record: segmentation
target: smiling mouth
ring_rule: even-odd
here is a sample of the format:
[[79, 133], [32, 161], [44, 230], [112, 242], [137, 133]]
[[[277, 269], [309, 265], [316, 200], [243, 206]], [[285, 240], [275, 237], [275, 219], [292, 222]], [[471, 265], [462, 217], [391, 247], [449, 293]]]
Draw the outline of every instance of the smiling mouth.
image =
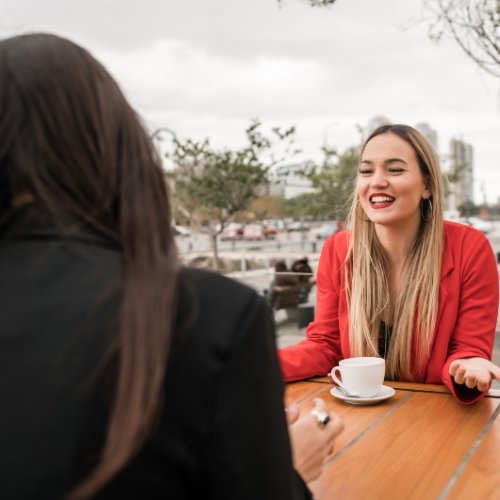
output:
[[391, 205], [395, 200], [395, 198], [387, 195], [371, 195], [369, 198], [370, 203], [373, 208], [385, 208]]

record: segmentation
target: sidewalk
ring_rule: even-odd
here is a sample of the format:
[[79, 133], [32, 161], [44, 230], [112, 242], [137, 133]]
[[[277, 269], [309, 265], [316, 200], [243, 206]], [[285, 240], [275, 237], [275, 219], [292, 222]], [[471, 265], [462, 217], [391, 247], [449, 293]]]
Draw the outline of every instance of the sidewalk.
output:
[[306, 328], [298, 329], [297, 319], [287, 319], [285, 310], [280, 310], [274, 312], [277, 328], [277, 344], [279, 348], [284, 347], [298, 343], [301, 340], [305, 338], [305, 334]]

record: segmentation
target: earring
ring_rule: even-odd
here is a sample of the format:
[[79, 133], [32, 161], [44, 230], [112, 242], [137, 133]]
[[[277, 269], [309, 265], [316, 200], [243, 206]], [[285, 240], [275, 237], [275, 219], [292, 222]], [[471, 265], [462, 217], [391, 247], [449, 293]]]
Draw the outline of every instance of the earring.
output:
[[[429, 222], [432, 218], [432, 213], [433, 209], [432, 202], [430, 198], [426, 199], [424, 199], [421, 203], [420, 207], [421, 209], [422, 220], [425, 222]], [[424, 209], [424, 204], [427, 200], [428, 204], [427, 209]]]

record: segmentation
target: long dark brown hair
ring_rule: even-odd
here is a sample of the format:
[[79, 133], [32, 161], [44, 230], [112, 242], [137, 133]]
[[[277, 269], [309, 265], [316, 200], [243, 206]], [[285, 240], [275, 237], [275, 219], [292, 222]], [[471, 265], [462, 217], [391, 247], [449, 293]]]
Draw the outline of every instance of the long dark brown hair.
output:
[[0, 215], [5, 217], [16, 194], [28, 192], [51, 213], [69, 212], [114, 239], [122, 250], [124, 283], [117, 351], [116, 388], [101, 456], [95, 468], [72, 493], [73, 498], [85, 498], [93, 495], [128, 462], [144, 441], [157, 413], [171, 335], [178, 265], [170, 223], [170, 209], [161, 164], [149, 137], [137, 116], [108, 72], [86, 50], [67, 40], [50, 34], [27, 34], [0, 41]]

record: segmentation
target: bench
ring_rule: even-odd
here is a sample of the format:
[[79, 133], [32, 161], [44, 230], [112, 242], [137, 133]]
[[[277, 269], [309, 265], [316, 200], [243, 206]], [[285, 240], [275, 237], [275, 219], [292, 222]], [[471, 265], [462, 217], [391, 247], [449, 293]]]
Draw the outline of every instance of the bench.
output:
[[312, 281], [313, 282], [299, 283], [292, 285], [272, 285], [270, 293], [265, 294], [268, 302], [273, 310], [285, 310], [289, 320], [297, 321], [299, 328], [304, 328], [314, 319], [314, 306], [308, 304], [309, 293], [316, 282]]
[[307, 303], [310, 290], [314, 284], [314, 283], [301, 283], [293, 285], [274, 285], [272, 288], [268, 299], [269, 303], [274, 310], [294, 308], [297, 308], [300, 304]]

